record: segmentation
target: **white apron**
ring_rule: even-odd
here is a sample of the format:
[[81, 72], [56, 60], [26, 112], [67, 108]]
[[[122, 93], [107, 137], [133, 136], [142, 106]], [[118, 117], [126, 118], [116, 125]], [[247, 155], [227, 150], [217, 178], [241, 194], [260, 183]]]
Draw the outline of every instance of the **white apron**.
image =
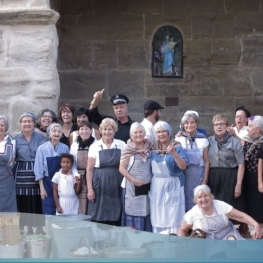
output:
[[[78, 214], [79, 205], [79, 201], [78, 197], [75, 192], [74, 185], [74, 179], [73, 175], [69, 174], [71, 175], [60, 174], [59, 182], [58, 183], [58, 187], [59, 201], [60, 205], [63, 210], [63, 215]], [[60, 214], [56, 212], [56, 215], [62, 215]]]
[[163, 161], [158, 163], [153, 158], [152, 163], [152, 171], [153, 175], [149, 194], [150, 202], [150, 212], [152, 227], [161, 229], [152, 232], [159, 232], [171, 228], [177, 229], [181, 225], [185, 211], [185, 206], [184, 187], [181, 187], [179, 177], [170, 176], [170, 173], [166, 165], [166, 155], [165, 153]]

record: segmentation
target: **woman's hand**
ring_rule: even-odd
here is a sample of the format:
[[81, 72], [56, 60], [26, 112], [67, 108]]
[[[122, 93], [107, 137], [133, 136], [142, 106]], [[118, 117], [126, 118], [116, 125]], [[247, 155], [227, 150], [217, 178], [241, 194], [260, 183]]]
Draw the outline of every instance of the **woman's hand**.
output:
[[227, 130], [231, 136], [237, 137], [236, 132], [235, 132], [233, 124], [231, 126], [227, 128]]
[[263, 230], [261, 229], [259, 224], [258, 224], [253, 228], [255, 229], [251, 231], [250, 234], [253, 239], [258, 239], [262, 238], [263, 232]]
[[132, 182], [134, 185], [139, 187], [140, 186], [144, 185], [145, 183], [143, 181], [136, 179], [133, 178]]
[[92, 202], [94, 202], [95, 198], [95, 194], [93, 189], [88, 189], [87, 196], [88, 200]]
[[181, 137], [183, 133], [184, 132], [180, 131], [175, 135], [175, 141], [177, 137]]
[[45, 188], [40, 188], [40, 195], [42, 200], [46, 200], [44, 199], [48, 196], [47, 195]]
[[61, 213], [59, 214], [63, 213], [63, 208], [62, 210], [61, 206], [58, 206], [56, 209], [58, 213]]
[[169, 154], [175, 153], [174, 145], [173, 144], [169, 144], [167, 147], [167, 153], [171, 153]]
[[263, 182], [259, 182], [258, 185], [258, 191], [261, 193], [263, 193]]
[[237, 185], [235, 186], [235, 190], [234, 194], [235, 198], [238, 198], [241, 194], [241, 185]]

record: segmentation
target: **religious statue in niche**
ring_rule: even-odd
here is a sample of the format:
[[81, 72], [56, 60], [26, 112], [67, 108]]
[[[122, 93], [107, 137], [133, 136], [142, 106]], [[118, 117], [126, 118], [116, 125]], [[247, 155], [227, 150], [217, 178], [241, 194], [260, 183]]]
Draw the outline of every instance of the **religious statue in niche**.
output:
[[159, 28], [154, 35], [153, 39], [152, 48], [152, 77], [175, 77], [179, 78], [183, 76], [183, 43], [182, 36], [178, 29], [172, 26], [164, 26]]

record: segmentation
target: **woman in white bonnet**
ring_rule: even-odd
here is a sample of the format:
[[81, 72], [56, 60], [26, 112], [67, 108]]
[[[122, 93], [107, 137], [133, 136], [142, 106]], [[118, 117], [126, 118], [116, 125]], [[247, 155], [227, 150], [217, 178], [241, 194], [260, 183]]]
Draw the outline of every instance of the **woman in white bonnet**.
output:
[[237, 240], [243, 240], [243, 238], [235, 228], [233, 224], [229, 219], [233, 219], [242, 222], [246, 223], [254, 227], [254, 229], [251, 233], [251, 238], [258, 239], [262, 237], [262, 233], [259, 225], [253, 218], [246, 214], [234, 208], [230, 205], [222, 201], [214, 199], [210, 189], [207, 185], [198, 185], [194, 190], [194, 201], [196, 204], [193, 208], [186, 213], [184, 217], [184, 221], [178, 231], [178, 236], [186, 236], [189, 230], [192, 229], [194, 230], [198, 228], [206, 232], [206, 238], [213, 239], [227, 240], [230, 236], [234, 236]]

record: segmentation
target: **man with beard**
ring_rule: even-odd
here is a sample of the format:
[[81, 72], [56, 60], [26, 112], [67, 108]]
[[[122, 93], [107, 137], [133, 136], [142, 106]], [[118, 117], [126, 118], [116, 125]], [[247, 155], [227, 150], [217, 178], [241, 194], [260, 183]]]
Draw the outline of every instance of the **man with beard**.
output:
[[158, 121], [161, 114], [161, 110], [164, 109], [159, 103], [153, 100], [149, 100], [145, 102], [144, 107], [144, 119], [141, 123], [144, 127], [146, 131], [146, 137], [153, 143], [157, 140], [157, 136], [156, 135], [153, 127], [156, 122]]
[[114, 138], [117, 139], [124, 141], [126, 143], [127, 141], [130, 137], [130, 127], [133, 122], [128, 115], [128, 105], [129, 100], [127, 96], [120, 94], [115, 95], [111, 97], [111, 104], [112, 102], [114, 112], [116, 117], [115, 118], [107, 115], [101, 115], [98, 111], [98, 104], [100, 100], [102, 97], [103, 91], [98, 91], [94, 94], [94, 98], [89, 108], [93, 118], [93, 122], [97, 124], [99, 126], [103, 119], [106, 118], [112, 118], [116, 121], [118, 128], [117, 132], [115, 134]]

